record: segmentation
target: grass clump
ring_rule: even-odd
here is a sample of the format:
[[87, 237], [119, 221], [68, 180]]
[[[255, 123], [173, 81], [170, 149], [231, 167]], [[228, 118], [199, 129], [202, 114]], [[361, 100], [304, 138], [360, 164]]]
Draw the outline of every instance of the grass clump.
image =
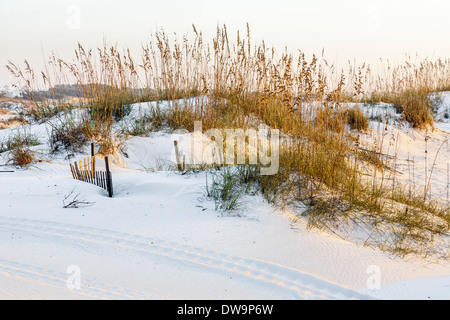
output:
[[357, 107], [350, 108], [348, 109], [347, 114], [347, 121], [348, 125], [350, 125], [351, 129], [357, 130], [360, 131], [367, 131], [369, 127], [369, 120], [368, 118], [363, 112], [359, 106], [355, 106]]
[[135, 118], [125, 120], [122, 125], [122, 131], [125, 135], [138, 136], [147, 136], [149, 133], [161, 130], [165, 127], [168, 127], [166, 120], [166, 113], [161, 110], [158, 106], [151, 106], [149, 111], [147, 111]]
[[8, 152], [8, 157], [7, 164], [18, 166], [26, 166], [32, 163], [42, 161], [36, 156], [36, 152], [29, 148], [41, 144], [37, 137], [31, 134], [23, 134], [19, 132], [14, 136], [9, 138], [5, 141], [0, 143], [0, 153]]
[[57, 104], [49, 104], [43, 103], [38, 105], [34, 108], [26, 108], [23, 113], [23, 116], [29, 118], [30, 122], [45, 123], [52, 119], [54, 117], [60, 115], [68, 114], [77, 107], [72, 104], [65, 103]]
[[111, 88], [107, 87], [101, 92], [97, 93], [89, 104], [88, 111], [92, 121], [95, 123], [108, 123], [118, 121], [131, 113], [131, 106], [136, 100], [135, 96], [127, 90], [123, 89]]
[[434, 123], [434, 108], [438, 102], [430, 96], [431, 92], [428, 88], [420, 88], [414, 89], [409, 89], [395, 93], [384, 94], [380, 95], [375, 94], [372, 100], [378, 100], [378, 101], [392, 104], [397, 112], [402, 115], [403, 120], [407, 121], [414, 128], [424, 129], [428, 125], [432, 126]]
[[211, 171], [209, 183], [207, 174], [206, 189], [206, 197], [209, 199], [214, 200], [215, 204], [215, 210], [224, 213], [240, 215], [238, 214], [242, 208], [242, 197], [244, 196], [245, 192], [238, 178], [231, 168], [224, 168], [217, 172]]
[[389, 63], [389, 61], [383, 76], [378, 75], [376, 79], [371, 79], [369, 82], [370, 91], [369, 89], [363, 100], [372, 104], [379, 102], [383, 102], [393, 104], [398, 113], [402, 114], [402, 120], [409, 122], [413, 128], [424, 129], [428, 125], [433, 126], [434, 122], [434, 110], [439, 101], [438, 95], [434, 95], [433, 93], [445, 90], [450, 86], [450, 59], [438, 59], [434, 60], [414, 58], [408, 55], [405, 61], [398, 65], [394, 66]]
[[79, 123], [75, 121], [66, 121], [53, 126], [50, 135], [49, 142], [50, 148], [52, 153], [55, 153], [64, 151], [69, 152], [72, 154], [82, 151], [89, 138], [86, 134], [90, 131], [85, 127], [86, 123]]
[[41, 144], [37, 136], [32, 134], [22, 133], [18, 132], [18, 133], [8, 138], [0, 143], [0, 153], [7, 152], [5, 151], [10, 151], [18, 147], [24, 147], [22, 146], [29, 147], [36, 146]]
[[10, 150], [9, 159], [6, 164], [9, 164], [17, 166], [26, 166], [32, 163], [40, 161], [36, 156], [36, 152], [27, 147], [22, 145], [19, 145]]

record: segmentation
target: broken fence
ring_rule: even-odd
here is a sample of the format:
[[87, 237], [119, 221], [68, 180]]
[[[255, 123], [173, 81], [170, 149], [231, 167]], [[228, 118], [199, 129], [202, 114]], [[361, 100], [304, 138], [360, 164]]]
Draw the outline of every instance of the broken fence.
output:
[[113, 196], [113, 190], [112, 175], [109, 169], [108, 157], [105, 157], [105, 171], [99, 171], [95, 170], [96, 158], [93, 151], [93, 145], [91, 151], [91, 157], [83, 158], [85, 159], [70, 164], [72, 175], [74, 179], [82, 181], [93, 184], [104, 189], [108, 192], [108, 196], [111, 197]]

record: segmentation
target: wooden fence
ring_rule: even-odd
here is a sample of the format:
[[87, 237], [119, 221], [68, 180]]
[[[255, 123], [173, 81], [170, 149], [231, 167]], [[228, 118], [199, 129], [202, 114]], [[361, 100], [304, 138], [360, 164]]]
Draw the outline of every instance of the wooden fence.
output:
[[96, 159], [93, 149], [93, 144], [91, 150], [91, 157], [85, 158], [81, 160], [70, 165], [72, 175], [74, 179], [82, 181], [96, 185], [104, 189], [108, 192], [108, 196], [111, 197], [113, 196], [113, 192], [112, 175], [109, 169], [108, 157], [105, 157], [105, 163], [106, 171], [98, 171], [95, 169]]

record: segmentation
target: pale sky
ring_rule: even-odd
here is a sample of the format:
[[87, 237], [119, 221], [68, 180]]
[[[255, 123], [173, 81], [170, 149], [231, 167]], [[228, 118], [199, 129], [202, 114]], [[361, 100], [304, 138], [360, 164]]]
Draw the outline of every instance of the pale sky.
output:
[[175, 32], [179, 35], [192, 35], [192, 23], [202, 32], [207, 40], [211, 40], [218, 25], [226, 24], [229, 32], [234, 34], [237, 30], [246, 33], [246, 22], [250, 24], [254, 41], [264, 40], [267, 45], [273, 45], [280, 53], [286, 45], [293, 53], [298, 49], [308, 54], [315, 53], [319, 55], [324, 47], [327, 60], [334, 62], [344, 62], [349, 59], [373, 64], [380, 58], [397, 61], [407, 53], [433, 58], [450, 58], [450, 0], [430, 0], [426, 1], [410, 0], [317, 0], [313, 1], [293, 0], [160, 0], [83, 0], [79, 1], [55, 0], [0, 0], [0, 86], [11, 85], [14, 81], [5, 67], [8, 60], [21, 65], [26, 58], [37, 69], [42, 69], [44, 58], [54, 51], [63, 58], [70, 60], [78, 41], [86, 48], [94, 48], [102, 44], [104, 39], [111, 44], [116, 43], [121, 47], [128, 47], [133, 51], [139, 52], [141, 45], [146, 43], [155, 31], [162, 28], [169, 33]]

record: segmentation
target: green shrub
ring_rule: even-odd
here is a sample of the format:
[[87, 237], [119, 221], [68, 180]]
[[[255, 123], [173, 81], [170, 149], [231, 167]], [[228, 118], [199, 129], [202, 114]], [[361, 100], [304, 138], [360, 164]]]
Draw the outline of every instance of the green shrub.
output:
[[216, 210], [226, 213], [234, 213], [239, 215], [239, 212], [242, 206], [242, 197], [244, 196], [245, 192], [237, 176], [232, 167], [226, 167], [216, 172], [212, 171], [209, 176], [210, 178], [209, 183], [207, 174], [206, 189], [206, 194], [207, 198], [214, 200]]

